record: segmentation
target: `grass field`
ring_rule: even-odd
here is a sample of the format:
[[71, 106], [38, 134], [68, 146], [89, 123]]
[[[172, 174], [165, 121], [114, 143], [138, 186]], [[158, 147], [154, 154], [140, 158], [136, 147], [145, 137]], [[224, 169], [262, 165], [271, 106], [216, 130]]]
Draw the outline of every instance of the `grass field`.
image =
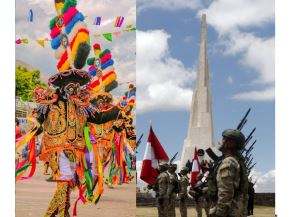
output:
[[[256, 206], [254, 210], [254, 215], [251, 217], [274, 217], [275, 215], [275, 209], [274, 207]], [[157, 208], [153, 207], [137, 207], [136, 212], [136, 217], [157, 217]], [[194, 208], [190, 207], [189, 209], [188, 207], [188, 217], [197, 217], [196, 212]], [[176, 216], [179, 217], [180, 217], [179, 209], [177, 207], [176, 209]], [[204, 212], [202, 216], [206, 216]]]

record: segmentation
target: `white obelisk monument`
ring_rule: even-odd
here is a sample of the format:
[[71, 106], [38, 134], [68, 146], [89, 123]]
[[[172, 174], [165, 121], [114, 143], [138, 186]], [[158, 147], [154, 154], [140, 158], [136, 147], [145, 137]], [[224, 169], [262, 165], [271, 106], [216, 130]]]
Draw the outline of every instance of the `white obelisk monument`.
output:
[[[207, 37], [206, 20], [206, 16], [204, 13], [202, 16], [202, 23], [199, 56], [199, 61], [198, 66], [197, 77], [195, 83], [195, 87], [193, 92], [188, 131], [187, 137], [185, 138], [181, 157], [181, 167], [185, 166], [185, 165], [188, 160], [192, 161], [194, 154], [195, 146], [197, 149], [203, 149], [204, 151], [209, 147], [214, 148], [214, 134], [213, 130], [212, 107], [212, 103], [210, 86], [209, 77], [208, 60], [207, 49]], [[205, 161], [210, 159], [205, 152], [204, 159]]]

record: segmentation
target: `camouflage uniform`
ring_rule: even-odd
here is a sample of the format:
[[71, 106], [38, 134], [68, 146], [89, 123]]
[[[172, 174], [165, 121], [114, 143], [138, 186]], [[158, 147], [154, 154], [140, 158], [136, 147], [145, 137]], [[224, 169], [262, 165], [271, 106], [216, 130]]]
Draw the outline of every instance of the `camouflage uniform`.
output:
[[189, 193], [190, 194], [194, 197], [195, 201], [197, 216], [198, 217], [202, 217], [202, 208], [204, 208], [207, 216], [209, 215], [209, 211], [210, 205], [205, 193], [203, 189], [201, 188], [199, 188], [197, 187], [202, 185], [202, 182], [200, 181], [198, 181], [193, 189], [194, 190], [190, 190]]
[[187, 189], [189, 185], [189, 179], [186, 174], [188, 173], [188, 168], [183, 168], [181, 171], [181, 172], [184, 171], [184, 175], [183, 173], [180, 179], [180, 187], [181, 187], [179, 195], [180, 199], [180, 213], [181, 217], [187, 217], [187, 211], [186, 202], [188, 197], [187, 196]]
[[197, 217], [202, 217], [202, 209], [204, 209], [206, 213], [206, 216], [210, 215], [209, 214], [209, 210], [210, 206], [208, 201], [207, 200], [204, 196], [205, 195], [202, 195], [195, 199], [196, 205], [196, 207]]
[[166, 173], [167, 165], [168, 164], [164, 164], [159, 166], [166, 168], [158, 175], [156, 183], [156, 192], [158, 211], [158, 216], [161, 217], [167, 217], [168, 215], [168, 197], [167, 192], [169, 181], [169, 176], [167, 172]]
[[245, 217], [246, 215], [245, 213], [247, 201], [247, 194], [244, 192], [239, 192], [239, 188], [241, 179], [241, 172], [242, 168], [237, 159], [233, 156], [230, 156], [223, 159], [217, 169], [216, 179], [217, 187], [217, 193], [218, 199], [215, 204], [213, 210], [217, 216], [230, 217]]
[[[167, 192], [168, 198], [168, 217], [174, 217], [176, 216], [175, 207], [176, 194], [178, 193], [178, 178], [176, 173], [172, 171], [172, 172], [167, 173], [169, 174], [169, 184]], [[172, 168], [176, 169], [176, 166], [174, 165], [170, 165], [170, 167], [174, 167]]]
[[[242, 157], [238, 152], [235, 152], [225, 157], [220, 161], [216, 167], [213, 172], [213, 179], [209, 179], [209, 186], [208, 190], [210, 191], [215, 184], [216, 197], [213, 201], [213, 205], [210, 211], [210, 217], [247, 217], [247, 202], [248, 198], [247, 194], [248, 190], [248, 184], [246, 168], [244, 161]], [[237, 137], [237, 130], [229, 130], [223, 132], [228, 132], [232, 134]], [[239, 132], [238, 136], [243, 134]], [[243, 142], [240, 143], [243, 144]]]

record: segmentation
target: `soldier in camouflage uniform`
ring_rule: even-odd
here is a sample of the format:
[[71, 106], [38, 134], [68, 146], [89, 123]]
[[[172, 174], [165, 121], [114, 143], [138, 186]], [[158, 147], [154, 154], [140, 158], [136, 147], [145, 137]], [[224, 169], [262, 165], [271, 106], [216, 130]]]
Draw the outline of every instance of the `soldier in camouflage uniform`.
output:
[[180, 180], [180, 191], [179, 195], [180, 203], [180, 211], [181, 217], [187, 217], [187, 211], [186, 202], [188, 197], [187, 194], [187, 189], [189, 185], [189, 178], [187, 176], [188, 172], [189, 174], [189, 169], [187, 167], [183, 167], [180, 172], [181, 177]]
[[176, 194], [178, 193], [178, 178], [176, 173], [175, 172], [177, 168], [177, 164], [170, 164], [168, 169], [169, 179], [169, 184], [167, 192], [168, 196], [168, 217], [174, 217], [176, 216], [175, 207]]
[[196, 184], [192, 187], [190, 188], [189, 193], [192, 197], [194, 197], [196, 207], [197, 217], [202, 217], [202, 208], [204, 208], [207, 216], [209, 215], [209, 202], [207, 197], [206, 196], [205, 190], [207, 187], [206, 183], [203, 183], [201, 180], [203, 176], [202, 174], [198, 174], [196, 178]]
[[160, 163], [158, 168], [159, 172], [159, 174], [157, 178], [155, 186], [157, 202], [158, 210], [158, 216], [161, 217], [167, 217], [168, 215], [168, 198], [167, 191], [169, 183], [169, 176], [167, 172], [168, 166], [168, 164], [166, 163]]
[[210, 217], [247, 217], [247, 205], [248, 181], [246, 168], [243, 157], [240, 153], [240, 150], [243, 149], [245, 142], [245, 137], [239, 130], [233, 129], [235, 130], [230, 129], [226, 130], [222, 133], [223, 139], [220, 148], [223, 154], [222, 158], [217, 164], [208, 180], [208, 192], [211, 199], [213, 203], [210, 212]]

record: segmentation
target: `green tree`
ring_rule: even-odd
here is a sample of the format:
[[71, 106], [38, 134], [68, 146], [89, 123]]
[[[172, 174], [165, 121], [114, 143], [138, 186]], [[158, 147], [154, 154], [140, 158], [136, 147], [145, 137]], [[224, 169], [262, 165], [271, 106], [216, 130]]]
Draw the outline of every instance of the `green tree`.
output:
[[27, 70], [27, 68], [19, 66], [16, 69], [16, 96], [21, 97], [22, 100], [27, 101], [33, 101], [33, 94], [32, 92], [36, 86], [39, 86], [46, 87], [48, 86], [44, 83], [40, 81], [40, 72], [39, 70], [35, 70], [31, 71]]

